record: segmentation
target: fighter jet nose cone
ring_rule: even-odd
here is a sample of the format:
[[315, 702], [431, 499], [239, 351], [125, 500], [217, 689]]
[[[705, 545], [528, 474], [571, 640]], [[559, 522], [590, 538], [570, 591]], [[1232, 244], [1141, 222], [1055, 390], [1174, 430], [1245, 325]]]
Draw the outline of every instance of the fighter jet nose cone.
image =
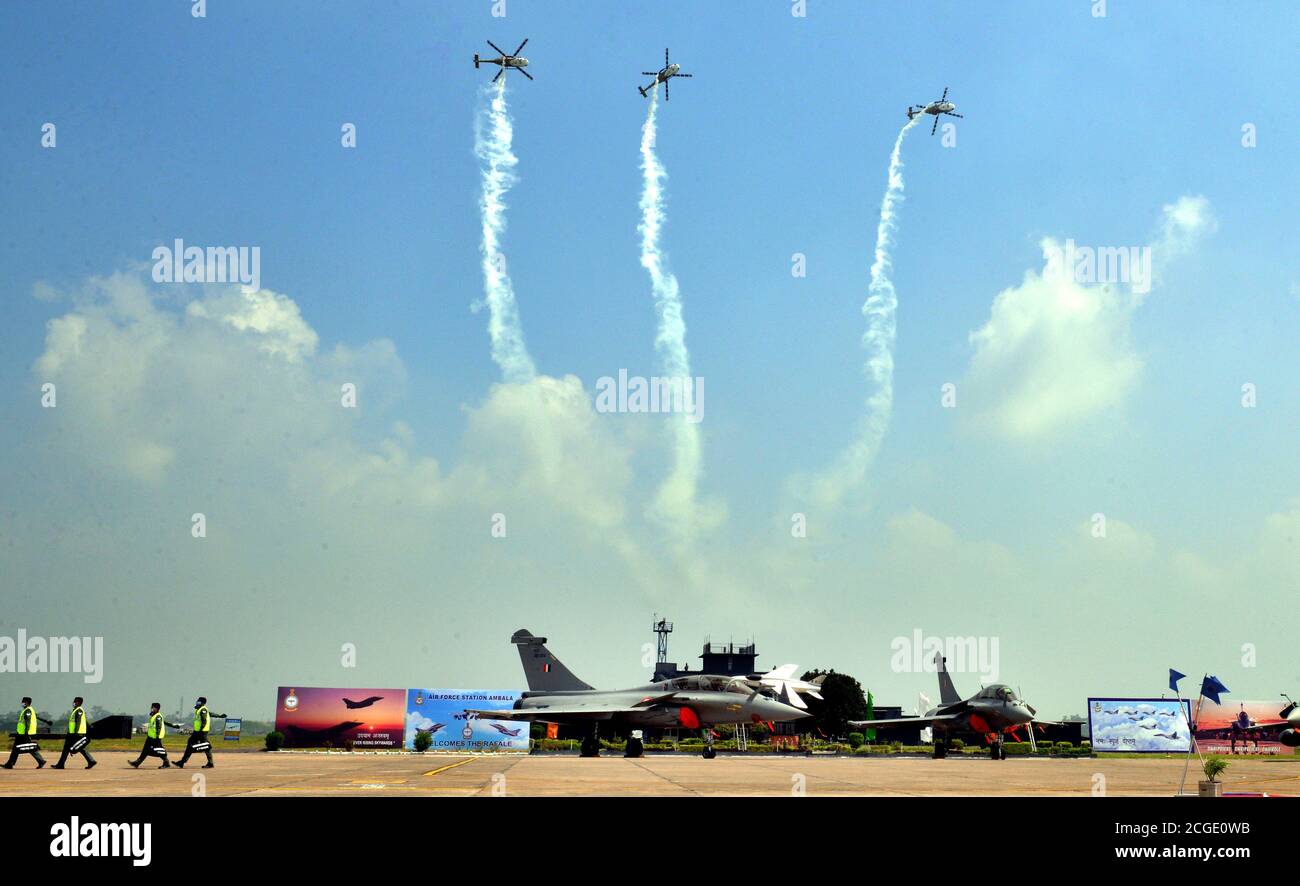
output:
[[790, 721], [802, 718], [809, 715], [807, 712], [781, 702], [771, 702], [775, 712], [766, 719], [782, 721]]

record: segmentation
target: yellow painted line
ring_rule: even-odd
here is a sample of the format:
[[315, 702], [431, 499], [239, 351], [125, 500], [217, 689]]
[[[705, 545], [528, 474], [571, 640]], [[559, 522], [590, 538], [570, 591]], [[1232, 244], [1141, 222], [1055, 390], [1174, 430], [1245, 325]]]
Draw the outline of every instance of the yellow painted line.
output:
[[397, 780], [381, 782], [377, 782], [373, 780], [355, 780], [349, 783], [353, 785], [366, 785], [366, 786], [379, 784], [383, 786], [405, 784], [407, 780], [403, 779], [401, 780]]
[[475, 758], [471, 757], [461, 761], [434, 769], [424, 773], [424, 776], [432, 776], [453, 768], [473, 762]]

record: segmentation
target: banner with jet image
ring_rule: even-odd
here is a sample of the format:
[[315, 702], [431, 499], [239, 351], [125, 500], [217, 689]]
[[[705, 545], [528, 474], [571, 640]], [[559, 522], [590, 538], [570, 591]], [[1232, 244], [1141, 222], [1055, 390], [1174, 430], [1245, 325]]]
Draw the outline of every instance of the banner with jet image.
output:
[[511, 690], [410, 689], [407, 694], [405, 748], [414, 749], [416, 735], [422, 731], [431, 735], [431, 750], [476, 751], [528, 751], [530, 723], [523, 721], [491, 720], [468, 714], [465, 710], [511, 709], [522, 693]]
[[1265, 701], [1230, 701], [1225, 697], [1219, 705], [1207, 699], [1202, 701], [1196, 712], [1196, 742], [1202, 754], [1256, 753], [1270, 755], [1294, 753], [1294, 749], [1281, 744], [1278, 734], [1289, 725], [1280, 713], [1287, 703], [1283, 700]]
[[275, 728], [284, 735], [286, 748], [331, 748], [360, 750], [401, 747], [404, 726], [406, 689], [352, 689], [305, 687], [280, 687], [278, 691]]
[[1093, 752], [1166, 753], [1187, 753], [1191, 745], [1190, 705], [1186, 700], [1153, 698], [1088, 698], [1090, 739]]

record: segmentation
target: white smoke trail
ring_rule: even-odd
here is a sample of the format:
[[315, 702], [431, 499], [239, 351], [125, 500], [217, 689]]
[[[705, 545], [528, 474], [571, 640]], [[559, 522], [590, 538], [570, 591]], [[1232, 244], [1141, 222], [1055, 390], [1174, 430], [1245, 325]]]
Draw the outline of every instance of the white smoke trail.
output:
[[481, 249], [486, 303], [489, 309], [489, 332], [493, 359], [500, 366], [505, 382], [526, 382], [536, 375], [535, 366], [526, 348], [514, 292], [500, 244], [506, 225], [504, 196], [515, 182], [514, 169], [518, 161], [512, 150], [512, 126], [505, 99], [506, 78], [502, 77], [493, 91], [491, 85], [485, 89], [483, 98], [491, 97], [488, 105], [476, 120], [475, 153], [483, 163], [480, 206], [482, 219], [482, 240]]
[[[663, 184], [666, 174], [655, 153], [657, 104], [657, 87], [651, 95], [640, 145], [643, 175], [643, 190], [640, 201], [642, 221], [638, 228], [641, 235], [641, 263], [649, 273], [659, 321], [655, 341], [656, 350], [662, 362], [664, 376], [686, 380], [691, 378], [690, 357], [685, 342], [686, 331], [677, 279], [667, 270], [659, 242], [660, 233], [665, 219]], [[702, 470], [702, 448], [697, 424], [687, 421], [685, 415], [678, 414], [671, 417], [674, 446], [674, 463], [669, 475], [657, 492], [653, 512], [659, 517], [689, 532], [699, 516], [696, 505], [696, 490]]]
[[905, 136], [923, 117], [917, 114], [901, 128], [891, 152], [886, 190], [881, 205], [867, 299], [861, 310], [868, 323], [861, 342], [867, 353], [864, 372], [875, 388], [866, 401], [866, 414], [860, 423], [858, 438], [841, 454], [835, 468], [815, 478], [812, 492], [821, 503], [836, 504], [844, 493], [861, 482], [885, 435], [892, 415], [897, 296], [891, 279], [892, 263], [890, 252], [898, 205], [903, 200], [904, 182], [902, 171], [901, 148]]

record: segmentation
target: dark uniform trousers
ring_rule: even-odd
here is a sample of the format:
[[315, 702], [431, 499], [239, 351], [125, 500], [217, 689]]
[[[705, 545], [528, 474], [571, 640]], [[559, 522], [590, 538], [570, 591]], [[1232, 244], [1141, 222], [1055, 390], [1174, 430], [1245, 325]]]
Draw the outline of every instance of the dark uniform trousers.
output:
[[163, 761], [164, 765], [170, 765], [168, 759], [166, 748], [163, 745], [162, 739], [146, 737], [141, 751], [139, 757], [135, 760], [136, 765], [143, 763], [146, 758], [152, 755], [157, 756]]
[[45, 761], [40, 752], [38, 743], [29, 735], [20, 735], [15, 738], [8, 761], [3, 765], [7, 768], [12, 768], [21, 754], [31, 754], [39, 765], [44, 765]]
[[68, 734], [65, 739], [60, 758], [56, 765], [62, 767], [66, 762], [69, 756], [81, 755], [88, 764], [92, 765], [96, 762], [88, 750], [89, 737], [85, 734]]
[[195, 731], [190, 734], [183, 756], [178, 762], [183, 766], [194, 752], [201, 751], [206, 755], [207, 766], [213, 765], [213, 757], [211, 751], [211, 745], [206, 731]]

